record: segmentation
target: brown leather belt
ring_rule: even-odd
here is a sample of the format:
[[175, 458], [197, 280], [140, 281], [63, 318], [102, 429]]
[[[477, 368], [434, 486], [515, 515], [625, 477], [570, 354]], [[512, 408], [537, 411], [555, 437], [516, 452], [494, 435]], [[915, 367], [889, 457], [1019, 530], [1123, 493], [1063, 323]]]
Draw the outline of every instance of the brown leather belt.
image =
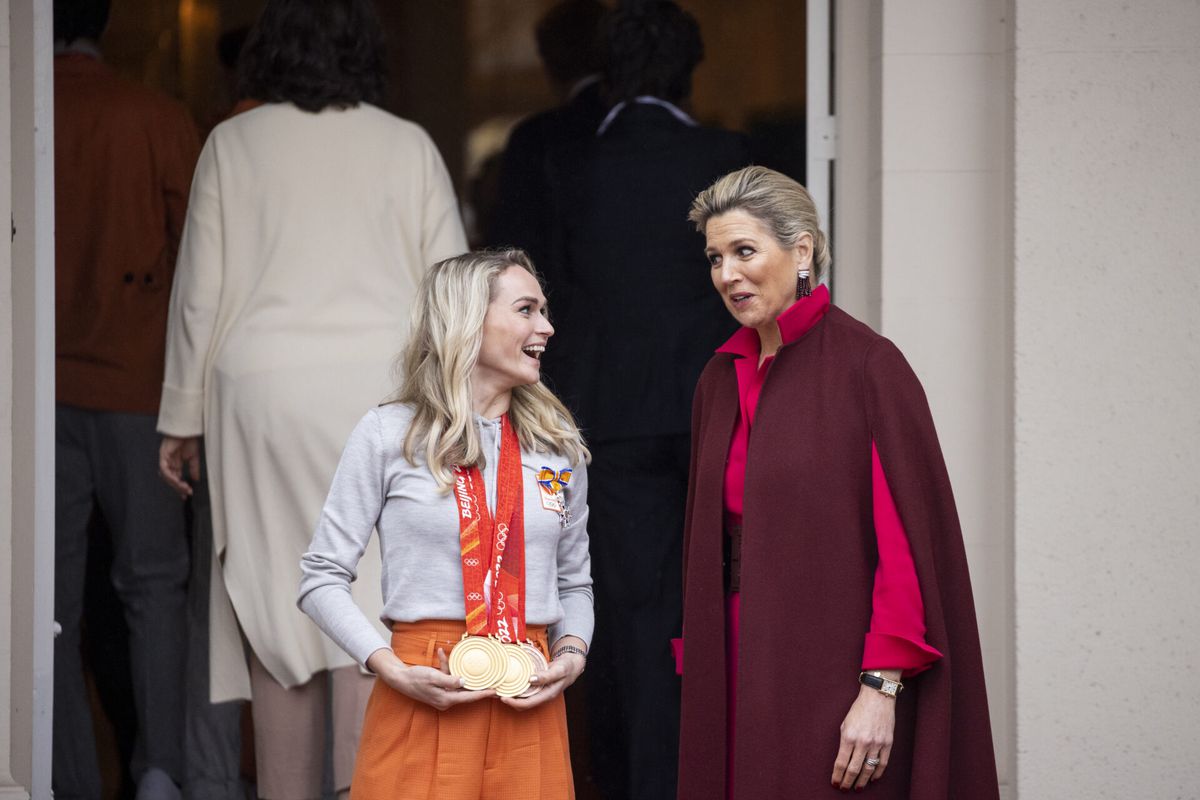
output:
[[723, 563], [724, 585], [726, 594], [740, 592], [740, 567], [742, 536], [742, 525], [726, 523], [725, 528], [725, 535], [723, 539]]

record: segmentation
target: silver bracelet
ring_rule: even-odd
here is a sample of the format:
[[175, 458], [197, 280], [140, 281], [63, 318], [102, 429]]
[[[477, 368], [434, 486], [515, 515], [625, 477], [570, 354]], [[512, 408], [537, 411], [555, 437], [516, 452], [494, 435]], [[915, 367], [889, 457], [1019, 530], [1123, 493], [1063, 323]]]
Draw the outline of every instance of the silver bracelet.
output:
[[551, 655], [552, 660], [556, 659], [564, 653], [574, 653], [580, 655], [586, 661], [587, 655], [584, 650], [574, 645], [569, 644], [565, 644], [556, 648]]

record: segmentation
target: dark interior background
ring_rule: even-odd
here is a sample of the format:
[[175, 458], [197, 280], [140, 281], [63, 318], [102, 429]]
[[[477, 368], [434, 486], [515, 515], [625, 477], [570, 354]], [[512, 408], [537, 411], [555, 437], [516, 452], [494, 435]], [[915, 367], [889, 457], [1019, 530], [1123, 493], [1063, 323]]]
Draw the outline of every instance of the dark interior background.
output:
[[[439, 145], [461, 195], [483, 159], [501, 146], [510, 126], [526, 114], [555, 104], [540, 67], [532, 32], [536, 22], [555, 0], [378, 0], [389, 44], [390, 78], [389, 110], [424, 125]], [[781, 157], [802, 165], [803, 121], [805, 98], [805, 3], [801, 0], [679, 0], [700, 21], [707, 56], [696, 72], [692, 112], [700, 122], [750, 132]], [[107, 59], [128, 76], [171, 93], [187, 104], [204, 130], [211, 128], [229, 109], [231, 80], [217, 61], [217, 39], [224, 31], [253, 23], [263, 0], [116, 0], [103, 43]]]

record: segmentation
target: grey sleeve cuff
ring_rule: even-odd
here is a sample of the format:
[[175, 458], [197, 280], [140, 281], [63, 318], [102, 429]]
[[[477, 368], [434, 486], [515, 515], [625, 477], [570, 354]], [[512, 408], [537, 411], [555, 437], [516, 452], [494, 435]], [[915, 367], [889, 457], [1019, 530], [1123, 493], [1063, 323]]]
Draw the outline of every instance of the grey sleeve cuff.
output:
[[585, 642], [586, 646], [590, 649], [594, 629], [593, 596], [591, 586], [577, 588], [565, 593], [560, 593], [560, 598], [564, 611], [563, 619], [548, 628], [548, 639], [551, 647], [561, 638], [568, 635], [577, 636]]
[[300, 597], [299, 606], [325, 633], [347, 653], [366, 669], [366, 658], [379, 649], [390, 649], [390, 645], [382, 637], [354, 602], [346, 586], [326, 585], [317, 587]]

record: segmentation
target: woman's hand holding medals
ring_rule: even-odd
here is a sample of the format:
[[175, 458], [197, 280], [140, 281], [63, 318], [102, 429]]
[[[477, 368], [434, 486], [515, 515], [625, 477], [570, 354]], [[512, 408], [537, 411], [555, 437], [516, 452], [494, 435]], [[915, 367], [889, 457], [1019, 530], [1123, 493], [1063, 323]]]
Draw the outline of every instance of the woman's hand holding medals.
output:
[[[530, 709], [554, 698], [575, 682], [585, 668], [585, 657], [579, 654], [584, 644], [578, 637], [567, 636], [556, 642], [558, 655], [549, 663], [532, 644], [520, 648], [531, 652], [530, 660], [536, 667], [527, 671], [520, 659], [510, 659], [519, 663], [484, 688], [473, 689], [464, 687], [478, 684], [470, 675], [463, 677], [459, 674], [473, 672], [470, 663], [465, 670], [462, 664], [456, 664], [456, 675], [451, 672], [451, 661], [441, 647], [437, 651], [441, 669], [405, 664], [391, 650], [380, 648], [367, 659], [366, 666], [390, 687], [441, 712], [459, 704], [473, 702], [486, 698], [497, 698], [517, 710]], [[481, 639], [486, 637], [466, 637], [463, 642]], [[569, 651], [560, 651], [564, 645], [570, 645]], [[469, 646], [462, 650], [469, 655], [471, 650]]]
[[515, 709], [524, 710], [532, 708], [556, 697], [577, 680], [584, 670], [586, 658], [581, 654], [586, 644], [576, 636], [564, 636], [554, 644], [555, 654], [549, 665], [531, 675], [530, 681], [533, 691], [514, 697], [500, 697], [501, 701]]
[[440, 670], [424, 666], [406, 665], [391, 650], [382, 648], [377, 650], [367, 659], [366, 666], [390, 687], [413, 699], [426, 704], [442, 712], [458, 704], [473, 702], [497, 695], [493, 689], [473, 690], [463, 689], [463, 679], [450, 674], [447, 656], [442, 648], [437, 650], [440, 663]]

